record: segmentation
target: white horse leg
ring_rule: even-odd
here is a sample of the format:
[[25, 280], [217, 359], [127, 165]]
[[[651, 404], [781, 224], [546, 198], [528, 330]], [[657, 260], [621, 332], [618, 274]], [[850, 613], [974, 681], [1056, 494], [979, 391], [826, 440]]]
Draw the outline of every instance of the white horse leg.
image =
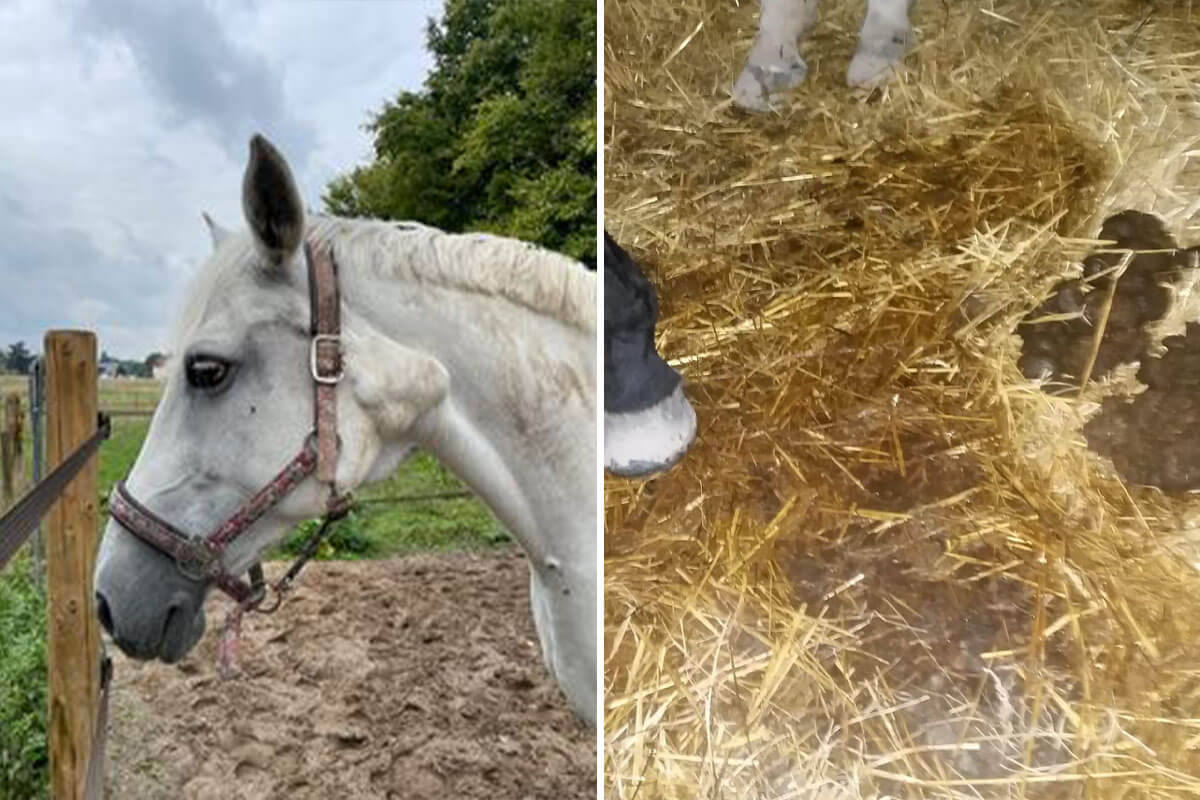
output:
[[871, 87], [886, 81], [900, 64], [909, 46], [911, 38], [911, 26], [908, 16], [911, 0], [868, 0], [868, 9], [860, 35], [859, 45], [848, 69], [847, 82], [850, 87]]
[[733, 101], [738, 106], [751, 111], [766, 111], [771, 108], [775, 95], [798, 85], [806, 78], [807, 66], [798, 51], [798, 40], [808, 32], [817, 18], [818, 0], [762, 0], [758, 34], [746, 64], [733, 87]]
[[[531, 564], [530, 596], [532, 612], [546, 667], [562, 689], [573, 711], [589, 724], [595, 724], [597, 689], [595, 673], [597, 660], [595, 600], [596, 593], [595, 576], [576, 576], [580, 580], [572, 580], [570, 575], [553, 574], [544, 578]], [[587, 565], [593, 572], [595, 566]]]

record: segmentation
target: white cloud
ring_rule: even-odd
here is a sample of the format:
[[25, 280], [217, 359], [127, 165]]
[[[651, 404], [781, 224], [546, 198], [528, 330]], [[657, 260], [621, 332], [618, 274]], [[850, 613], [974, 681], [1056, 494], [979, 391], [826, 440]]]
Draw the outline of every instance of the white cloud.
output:
[[249, 136], [257, 129], [273, 140], [288, 155], [307, 202], [317, 208], [326, 181], [371, 156], [371, 141], [361, 127], [371, 113], [402, 89], [418, 90], [431, 63], [424, 50], [425, 20], [440, 13], [442, 0], [405, 0], [371, 3], [320, 2], [251, 4], [238, 0], [167, 4], [157, 0], [21, 0], [0, 4], [0, 102], [6, 110], [6, 124], [0, 127], [0, 346], [21, 338], [38, 350], [45, 330], [70, 324], [94, 327], [104, 348], [121, 357], [140, 358], [164, 345], [170, 320], [192, 275], [211, 247], [199, 213], [207, 210], [228, 227], [241, 226], [239, 188]]

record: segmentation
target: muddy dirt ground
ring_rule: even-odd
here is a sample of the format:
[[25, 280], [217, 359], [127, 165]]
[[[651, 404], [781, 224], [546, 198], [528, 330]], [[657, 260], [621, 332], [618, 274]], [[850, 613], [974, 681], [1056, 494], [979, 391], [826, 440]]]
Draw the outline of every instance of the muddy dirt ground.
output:
[[[216, 643], [228, 601], [215, 595], [208, 600], [208, 630], [202, 643], [180, 665], [139, 664], [114, 653], [115, 675], [109, 734], [109, 796], [126, 799], [157, 798], [237, 799], [288, 798], [593, 798], [596, 784], [594, 732], [574, 717], [544, 668], [529, 609], [527, 563], [517, 550], [494, 553], [421, 556], [370, 562], [311, 563], [282, 609], [273, 616], [251, 615], [244, 624], [239, 653], [240, 677], [222, 684], [216, 671]], [[283, 564], [269, 564], [268, 577], [283, 571]]]

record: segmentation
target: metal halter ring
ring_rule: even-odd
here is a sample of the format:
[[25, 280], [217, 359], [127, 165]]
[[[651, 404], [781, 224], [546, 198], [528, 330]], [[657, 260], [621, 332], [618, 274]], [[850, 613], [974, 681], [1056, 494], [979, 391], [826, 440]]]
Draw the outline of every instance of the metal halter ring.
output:
[[184, 577], [197, 582], [205, 582], [212, 579], [215, 575], [214, 568], [218, 562], [218, 558], [201, 540], [193, 540], [189, 543], [187, 555], [175, 559], [176, 567]]

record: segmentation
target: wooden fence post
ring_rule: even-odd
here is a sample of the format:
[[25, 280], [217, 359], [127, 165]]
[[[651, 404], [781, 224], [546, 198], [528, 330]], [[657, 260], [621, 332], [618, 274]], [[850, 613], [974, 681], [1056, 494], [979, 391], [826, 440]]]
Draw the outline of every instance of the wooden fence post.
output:
[[[80, 800], [88, 766], [99, 685], [99, 626], [93, 603], [92, 575], [98, 538], [97, 459], [93, 458], [69, 485], [46, 517], [45, 540], [48, 593], [49, 745], [51, 768], [51, 796], [58, 800]], [[82, 331], [52, 331], [45, 336], [47, 469], [53, 469], [96, 430], [98, 403], [97, 344], [94, 333]]]
[[7, 508], [19, 497], [25, 486], [25, 477], [23, 439], [23, 418], [20, 395], [12, 394], [4, 398], [3, 428], [0, 434], [0, 476], [2, 499], [0, 508]]
[[0, 418], [0, 510], [6, 509], [15, 501], [15, 484], [13, 450], [13, 445], [7, 419]]
[[0, 428], [0, 509], [6, 509], [16, 501], [25, 485], [25, 455], [22, 438], [24, 434], [20, 409], [20, 395], [8, 395], [4, 400], [4, 419]]
[[7, 426], [12, 433], [14, 439], [15, 457], [15, 483], [18, 494], [24, 494], [27, 484], [26, 468], [24, 454], [24, 427], [25, 417], [20, 394], [13, 394], [9, 398], [6, 408], [8, 416]]

